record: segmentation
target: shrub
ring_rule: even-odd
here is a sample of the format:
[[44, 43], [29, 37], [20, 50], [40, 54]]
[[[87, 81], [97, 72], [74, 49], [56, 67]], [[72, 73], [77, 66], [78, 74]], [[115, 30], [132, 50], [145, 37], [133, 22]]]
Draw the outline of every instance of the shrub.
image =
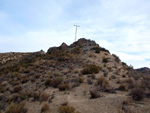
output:
[[45, 103], [42, 107], [41, 109], [41, 113], [45, 112], [49, 112], [50, 110], [49, 104]]
[[97, 89], [93, 89], [89, 91], [91, 96], [91, 98], [96, 98], [100, 97], [100, 95]]
[[4, 86], [0, 86], [0, 92], [3, 93], [7, 90], [6, 89]]
[[56, 88], [63, 82], [63, 78], [61, 77], [57, 77], [53, 79], [51, 84], [52, 86], [52, 87]]
[[128, 85], [129, 90], [130, 89], [135, 87], [135, 81], [134, 80], [130, 78], [130, 79], [125, 80], [125, 83], [129, 84]]
[[103, 63], [107, 63], [108, 62], [108, 58], [103, 58]]
[[38, 101], [40, 98], [40, 94], [38, 92], [34, 92], [33, 95], [33, 97], [34, 101]]
[[40, 95], [40, 101], [47, 101], [48, 99], [48, 95], [46, 93], [42, 92]]
[[46, 86], [50, 86], [52, 81], [51, 80], [49, 77], [47, 80], [46, 78], [45, 85]]
[[79, 113], [79, 112], [75, 110], [75, 108], [69, 105], [62, 106], [62, 104], [58, 109], [58, 113]]
[[88, 84], [93, 84], [93, 81], [92, 80], [88, 78], [87, 80]]
[[68, 90], [70, 88], [69, 84], [60, 84], [62, 85], [58, 85], [60, 86], [58, 87], [60, 91]]
[[92, 79], [95, 79], [96, 77], [94, 73], [92, 73], [91, 76]]
[[15, 86], [14, 89], [14, 93], [19, 93], [21, 90], [21, 86]]
[[118, 55], [112, 54], [114, 57], [116, 62], [119, 63], [120, 61], [119, 57], [117, 56]]
[[116, 77], [117, 76], [113, 75], [112, 74], [111, 79], [116, 79]]
[[76, 48], [74, 48], [71, 52], [71, 53], [76, 54], [80, 54], [81, 53], [81, 49], [78, 47]]
[[127, 91], [128, 89], [128, 87], [124, 84], [120, 84], [119, 89], [119, 90], [123, 91]]
[[84, 68], [83, 69], [81, 72], [83, 74], [91, 74], [96, 73], [94, 74], [99, 73], [99, 67], [93, 64], [89, 64], [91, 65], [88, 65]]
[[106, 78], [102, 77], [98, 79], [97, 84], [104, 88], [105, 88], [109, 86], [109, 82]]
[[131, 95], [133, 100], [138, 101], [142, 100], [144, 97], [145, 93], [143, 89], [141, 88], [135, 88], [131, 90]]
[[84, 78], [83, 77], [79, 77], [76, 79], [79, 79], [79, 83], [83, 83], [84, 82]]
[[12, 106], [11, 104], [6, 112], [7, 113], [26, 113], [27, 111], [27, 110], [24, 106], [24, 104], [12, 104]]

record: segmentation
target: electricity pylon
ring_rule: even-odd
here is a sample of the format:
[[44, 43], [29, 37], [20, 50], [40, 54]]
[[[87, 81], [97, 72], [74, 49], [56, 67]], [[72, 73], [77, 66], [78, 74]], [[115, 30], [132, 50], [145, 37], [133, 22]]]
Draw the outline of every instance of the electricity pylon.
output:
[[74, 26], [76, 27], [75, 34], [75, 40], [76, 42], [77, 32], [77, 28], [81, 26], [75, 25]]

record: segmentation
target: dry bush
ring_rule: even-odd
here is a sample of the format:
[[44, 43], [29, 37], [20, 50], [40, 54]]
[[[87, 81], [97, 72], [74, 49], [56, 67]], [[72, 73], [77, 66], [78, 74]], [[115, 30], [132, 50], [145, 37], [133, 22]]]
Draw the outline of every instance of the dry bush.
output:
[[124, 113], [138, 113], [134, 111], [136, 110], [133, 108], [128, 107], [130, 106], [123, 106], [122, 109]]
[[100, 97], [100, 95], [97, 89], [95, 89], [97, 88], [93, 89], [89, 91], [91, 96], [91, 98], [96, 98]]
[[3, 93], [7, 90], [6, 89], [5, 87], [1, 85], [0, 88], [0, 92]]
[[47, 78], [45, 82], [45, 86], [50, 86], [52, 82], [50, 78]]
[[92, 79], [96, 79], [96, 77], [94, 73], [92, 73], [91, 76]]
[[116, 79], [116, 77], [117, 76], [113, 75], [112, 74], [111, 79]]
[[21, 100], [25, 100], [31, 97], [32, 95], [32, 93], [28, 91], [24, 91], [20, 93], [20, 96]]
[[64, 78], [62, 77], [57, 77], [53, 79], [51, 85], [52, 87], [56, 88], [63, 82]]
[[130, 79], [127, 79], [123, 82], [127, 83], [129, 89], [136, 87], [135, 86], [135, 81], [133, 79], [129, 78]]
[[130, 95], [131, 95], [133, 100], [138, 101], [142, 100], [144, 98], [145, 94], [144, 89], [140, 88], [134, 88], [133, 90], [132, 88]]
[[84, 82], [84, 78], [82, 77], [77, 77], [78, 80], [79, 78], [79, 83], [83, 83]]
[[145, 89], [149, 89], [150, 91], [150, 80], [148, 79], [143, 79], [141, 82], [141, 87]]
[[42, 107], [41, 109], [41, 113], [48, 112], [50, 112], [50, 109], [49, 104], [45, 103]]
[[124, 91], [128, 91], [128, 88], [126, 84], [120, 84], [119, 89], [119, 90]]
[[69, 90], [70, 88], [69, 84], [60, 84], [59, 87], [58, 87], [60, 91]]
[[7, 113], [27, 113], [27, 109], [24, 107], [24, 104], [11, 104], [6, 112]]
[[14, 93], [19, 93], [21, 90], [21, 86], [17, 85], [19, 86], [15, 86], [14, 89]]
[[39, 92], [35, 92], [34, 91], [33, 96], [34, 101], [38, 101], [40, 99], [40, 95]]
[[76, 82], [71, 84], [71, 88], [78, 87], [80, 85], [79, 82]]
[[103, 58], [103, 63], [108, 63], [108, 58]]
[[102, 77], [98, 79], [97, 84], [104, 88], [107, 88], [109, 86], [109, 82], [106, 78]]
[[120, 61], [119, 57], [117, 56], [118, 55], [112, 54], [114, 57], [116, 62], [119, 63]]
[[37, 79], [40, 78], [40, 74], [35, 74], [35, 78]]
[[59, 105], [58, 112], [59, 113], [79, 113], [79, 112], [75, 110], [75, 108], [69, 105], [65, 105], [63, 106], [62, 104], [60, 107]]
[[93, 84], [93, 82], [89, 77], [87, 80], [88, 85], [89, 84]]
[[91, 74], [96, 73], [94, 74], [99, 73], [99, 66], [94, 65], [96, 64], [91, 64], [89, 65], [88, 65], [84, 68], [83, 69], [81, 72], [83, 74]]
[[49, 95], [43, 92], [40, 94], [40, 101], [47, 101], [49, 96], [47, 96]]
[[108, 73], [109, 72], [104, 72], [104, 77], [107, 77]]
[[27, 77], [24, 78], [20, 81], [23, 83], [27, 83], [29, 80], [29, 78]]

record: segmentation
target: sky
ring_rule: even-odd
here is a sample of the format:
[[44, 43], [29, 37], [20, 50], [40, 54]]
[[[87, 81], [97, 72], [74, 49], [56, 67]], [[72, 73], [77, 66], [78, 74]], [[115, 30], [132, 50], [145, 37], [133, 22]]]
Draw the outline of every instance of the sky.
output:
[[32, 52], [42, 50], [47, 51], [49, 47], [57, 46], [61, 45], [62, 42], [66, 42], [68, 45], [74, 42], [75, 33], [75, 29], [74, 25], [79, 25], [77, 39], [81, 38], [85, 38], [93, 40], [97, 42], [100, 46], [105, 48], [109, 50], [112, 54], [116, 54], [121, 60], [129, 65], [131, 65], [135, 68], [146, 67], [150, 67], [150, 0], [0, 0], [0, 53], [5, 52]]

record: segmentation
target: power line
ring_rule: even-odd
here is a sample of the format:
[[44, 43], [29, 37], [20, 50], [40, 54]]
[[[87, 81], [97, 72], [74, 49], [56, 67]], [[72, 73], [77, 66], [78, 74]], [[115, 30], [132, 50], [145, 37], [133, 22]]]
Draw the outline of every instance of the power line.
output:
[[75, 25], [74, 26], [76, 27], [75, 34], [75, 40], [76, 42], [77, 34], [77, 28], [81, 26]]

